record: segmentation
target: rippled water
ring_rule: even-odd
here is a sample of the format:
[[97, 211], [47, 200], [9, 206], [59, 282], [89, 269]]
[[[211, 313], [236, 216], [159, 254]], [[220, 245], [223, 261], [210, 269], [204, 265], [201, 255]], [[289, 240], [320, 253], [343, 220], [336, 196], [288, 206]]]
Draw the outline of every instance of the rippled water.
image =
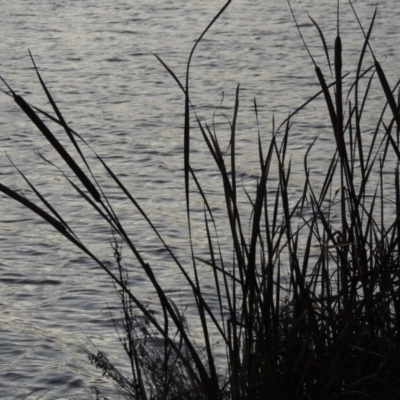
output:
[[[68, 121], [107, 160], [147, 211], [183, 260], [187, 259], [188, 249], [183, 197], [182, 154], [183, 97], [179, 88], [151, 53], [156, 53], [183, 79], [190, 47], [221, 5], [211, 1], [162, 0], [157, 1], [88, 0], [84, 2], [59, 0], [33, 1], [14, 0], [3, 4], [0, 16], [0, 73], [14, 89], [35, 105], [49, 109], [34, 73], [28, 53], [30, 49], [49, 87]], [[118, 356], [120, 349], [108, 311], [117, 305], [112, 285], [101, 271], [50, 229], [16, 204], [1, 195], [0, 236], [0, 399], [27, 399], [87, 398], [90, 386], [101, 381], [99, 372], [90, 367], [85, 355], [76, 347], [78, 338], [87, 345], [89, 340], [112, 355]], [[224, 93], [225, 97], [220, 112], [231, 117], [236, 85], [241, 83], [238, 147], [238, 171], [245, 185], [254, 178], [257, 169], [256, 134], [253, 99], [258, 101], [262, 135], [266, 142], [270, 136], [273, 112], [278, 123], [316, 91], [318, 87], [311, 61], [303, 47], [286, 2], [282, 1], [236, 0], [196, 50], [191, 70], [191, 97], [200, 117], [209, 122]], [[83, 209], [57, 170], [50, 168], [35, 155], [36, 151], [63, 165], [7, 95], [0, 94], [0, 173], [2, 182], [31, 195], [6, 156], [6, 152], [67, 218], [101, 259], [112, 262], [109, 231], [87, 210]], [[190, 298], [159, 245], [129, 206], [110, 192], [134, 239], [156, 270], [165, 288], [184, 303], [190, 304]], [[397, 79], [400, 62], [399, 41], [400, 8], [395, 0], [381, 0], [372, 43], [392, 86]], [[324, 54], [318, 34], [308, 18], [308, 13], [320, 24], [332, 49], [336, 26], [336, 1], [293, 1], [293, 7], [310, 49], [328, 76]], [[305, 149], [316, 135], [321, 135], [313, 161], [323, 170], [327, 143], [332, 139], [326, 119], [319, 116], [326, 111], [322, 102], [317, 102], [295, 118], [290, 150], [294, 162], [302, 159]], [[348, 4], [342, 1], [341, 18], [345, 71], [354, 73], [363, 38]], [[193, 164], [207, 180], [211, 196], [220, 184], [215, 174], [207, 168], [210, 161], [193, 131]], [[127, 258], [136, 291], [151, 303], [154, 297], [133, 261]], [[368, 26], [376, 1], [353, 1], [362, 21]], [[227, 138], [227, 127], [220, 116], [221, 139]], [[382, 104], [382, 97], [378, 96], [371, 101]], [[215, 207], [224, 208], [221, 198]]]

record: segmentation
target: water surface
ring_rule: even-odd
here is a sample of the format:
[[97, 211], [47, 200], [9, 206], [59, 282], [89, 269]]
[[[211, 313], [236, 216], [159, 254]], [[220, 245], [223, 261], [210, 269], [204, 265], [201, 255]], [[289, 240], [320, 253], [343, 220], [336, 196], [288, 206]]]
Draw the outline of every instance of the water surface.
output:
[[[92, 0], [77, 2], [57, 0], [35, 1], [14, 0], [3, 4], [0, 19], [0, 73], [14, 89], [31, 103], [50, 110], [36, 77], [28, 53], [30, 48], [44, 78], [68, 121], [112, 166], [164, 234], [183, 262], [188, 262], [189, 251], [185, 219], [182, 165], [183, 94], [152, 53], [158, 54], [183, 80], [190, 47], [223, 3], [210, 1], [152, 1]], [[89, 365], [84, 353], [76, 347], [78, 339], [87, 345], [90, 341], [116, 358], [122, 353], [108, 311], [117, 305], [111, 282], [96, 266], [33, 215], [1, 195], [0, 228], [0, 339], [0, 397], [4, 399], [27, 399], [88, 398], [90, 386], [101, 382], [101, 374]], [[319, 89], [313, 66], [303, 46], [286, 2], [243, 0], [234, 2], [196, 50], [191, 69], [191, 98], [201, 119], [211, 124], [214, 110], [225, 96], [217, 118], [220, 139], [227, 144], [229, 130], [223, 114], [231, 118], [237, 83], [241, 86], [238, 143], [238, 172], [250, 190], [257, 173], [257, 130], [252, 99], [257, 98], [262, 137], [267, 144], [271, 134], [273, 113], [277, 124]], [[39, 151], [62, 167], [62, 163], [8, 96], [1, 94], [0, 99], [0, 180], [32, 198], [32, 194], [11, 164], [5, 153], [19, 166], [67, 219], [102, 260], [112, 263], [111, 234], [95, 215], [84, 208], [59, 172], [39, 159], [34, 152]], [[130, 206], [119, 197], [106, 178], [103, 182], [135, 241], [154, 267], [165, 289], [183, 305], [192, 305], [191, 297], [159, 244]], [[294, 119], [289, 151], [294, 162], [299, 161], [316, 135], [320, 136], [312, 156], [315, 168], [323, 170], [332, 136], [322, 101], [317, 101]], [[395, 0], [381, 0], [371, 44], [393, 86], [398, 76], [400, 56], [398, 52], [400, 9]], [[322, 26], [331, 54], [336, 32], [336, 2], [304, 0], [292, 4], [308, 46], [327, 77], [329, 72], [319, 36], [307, 15], [311, 15]], [[363, 37], [347, 2], [342, 2], [340, 15], [343, 44], [344, 71], [354, 75]], [[219, 193], [220, 182], [198, 132], [194, 130], [192, 160], [211, 197]], [[151, 288], [125, 249], [135, 291], [151, 304], [155, 301]], [[375, 1], [353, 1], [366, 29], [374, 11]], [[301, 191], [302, 171], [294, 174], [293, 196]], [[379, 111], [383, 98], [378, 92], [370, 103]], [[201, 222], [203, 204], [194, 202], [197, 218]], [[224, 206], [222, 197], [217, 197], [215, 207], [221, 214]], [[205, 240], [200, 234], [197, 244], [200, 252]], [[96, 174], [105, 176], [101, 168], [93, 167]], [[199, 222], [193, 226], [201, 231], [205, 229]], [[366, 65], [371, 65], [371, 57], [366, 57]], [[376, 117], [373, 111], [369, 117], [373, 122]], [[204, 268], [204, 279], [210, 271]]]

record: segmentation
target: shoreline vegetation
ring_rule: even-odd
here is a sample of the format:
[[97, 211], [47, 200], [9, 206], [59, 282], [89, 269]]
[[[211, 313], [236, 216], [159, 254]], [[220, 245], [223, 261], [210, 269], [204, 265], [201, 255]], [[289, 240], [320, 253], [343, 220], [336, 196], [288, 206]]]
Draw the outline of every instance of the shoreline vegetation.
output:
[[[243, 220], [237, 201], [239, 186], [236, 175], [236, 132], [240, 93], [237, 87], [229, 143], [219, 143], [214, 127], [200, 121], [190, 103], [190, 64], [197, 45], [229, 5], [228, 1], [200, 36], [190, 52], [185, 81], [181, 81], [160, 57], [156, 57], [182, 90], [185, 101], [183, 157], [185, 195], [192, 265], [183, 265], [123, 183], [82, 137], [68, 125], [49, 92], [31, 55], [36, 73], [54, 113], [50, 114], [29, 104], [1, 78], [7, 89], [3, 92], [11, 97], [66, 163], [74, 178], [65, 177], [79, 198], [93, 208], [112, 230], [115, 265], [111, 267], [105, 264], [81, 242], [71, 227], [22, 172], [18, 171], [41, 202], [40, 206], [1, 183], [0, 191], [32, 211], [60, 233], [109, 275], [117, 291], [122, 317], [119, 334], [130, 372], [120, 372], [102, 351], [93, 353], [83, 346], [91, 362], [115, 384], [116, 398], [139, 399], [400, 399], [400, 240], [400, 190], [398, 162], [400, 158], [400, 98], [398, 84], [390, 88], [384, 72], [369, 43], [376, 15], [376, 9], [367, 31], [363, 29], [351, 2], [351, 7], [365, 37], [354, 79], [343, 73], [339, 16], [332, 63], [324, 35], [316, 22], [311, 19], [322, 42], [331, 76], [329, 83], [309, 52], [321, 90], [291, 114], [280, 127], [274, 128], [266, 150], [259, 131], [255, 150], [259, 159], [259, 172], [254, 197], [247, 196], [252, 208], [250, 221]], [[192, 293], [203, 335], [201, 348], [193, 338], [183, 312], [166, 293], [151, 266], [124, 229], [124, 223], [92, 171], [82, 148], [91, 152], [104, 169], [104, 173], [144, 218], [180, 271]], [[320, 117], [329, 120], [336, 147], [328, 151], [322, 186], [313, 184], [313, 169], [309, 159], [317, 137], [307, 150], [302, 165], [293, 165], [287, 152], [293, 117], [317, 97], [325, 98], [327, 114]], [[224, 225], [229, 231], [222, 230], [190, 161], [191, 147], [190, 134], [192, 129], [199, 130], [218, 171], [226, 207]], [[159, 312], [155, 314], [131, 289], [128, 271], [123, 262], [128, 249], [151, 283], [158, 298]], [[191, 198], [194, 187], [204, 203], [204, 226], [208, 242], [207, 257], [199, 257], [192, 242]], [[371, 86], [378, 81], [382, 91], [382, 113], [378, 121], [365, 123], [365, 110]], [[198, 271], [199, 265], [206, 265], [211, 269], [217, 307], [211, 305], [204, 293], [204, 284]], [[289, 197], [292, 168], [304, 169], [305, 180], [302, 193], [295, 202]], [[51, 120], [64, 130], [80, 159], [75, 159], [46, 125], [45, 120]], [[226, 350], [226, 365], [224, 370], [214, 359], [214, 342], [220, 342]], [[221, 236], [230, 238], [231, 250], [227, 253], [218, 242]], [[106, 399], [96, 387], [93, 395], [98, 399]], [[190, 126], [191, 115], [196, 118], [197, 127]], [[258, 123], [257, 105], [254, 101], [255, 115]]]

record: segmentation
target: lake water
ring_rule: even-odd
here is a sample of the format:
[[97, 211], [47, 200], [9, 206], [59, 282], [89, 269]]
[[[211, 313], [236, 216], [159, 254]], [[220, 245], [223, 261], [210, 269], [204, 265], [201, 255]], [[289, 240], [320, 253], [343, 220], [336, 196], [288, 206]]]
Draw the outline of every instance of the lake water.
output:
[[[106, 0], [69, 1], [61, 0], [27, 1], [16, 0], [2, 3], [0, 18], [0, 75], [31, 103], [50, 110], [36, 77], [28, 53], [30, 49], [43, 76], [68, 121], [107, 161], [126, 184], [183, 260], [188, 260], [182, 166], [183, 94], [152, 53], [158, 53], [180, 78], [184, 78], [187, 58], [194, 41], [223, 4], [215, 1], [183, 0], [138, 1]], [[90, 347], [90, 341], [116, 359], [122, 352], [108, 310], [115, 310], [117, 302], [111, 282], [94, 264], [33, 215], [2, 195], [0, 199], [0, 399], [35, 399], [88, 398], [91, 385], [102, 383], [100, 372], [91, 367], [85, 355], [77, 346], [78, 340]], [[224, 91], [224, 100], [219, 112], [231, 118], [237, 83], [241, 85], [238, 144], [238, 171], [245, 185], [251, 186], [257, 171], [257, 132], [252, 99], [257, 98], [262, 138], [267, 144], [271, 134], [273, 112], [277, 124], [319, 89], [314, 68], [301, 42], [287, 3], [280, 0], [235, 0], [196, 50], [191, 69], [191, 99], [201, 119], [210, 123]], [[39, 159], [37, 150], [62, 167], [61, 162], [8, 96], [0, 93], [0, 181], [34, 197], [5, 154], [18, 166], [57, 207], [96, 254], [106, 262], [113, 262], [109, 230], [80, 203], [59, 172]], [[166, 256], [145, 225], [125, 202], [115, 196], [115, 206], [127, 224], [133, 239], [153, 266], [166, 290], [190, 309], [191, 298]], [[400, 63], [400, 8], [396, 0], [381, 0], [371, 42], [392, 86], [397, 81]], [[336, 2], [329, 0], [293, 1], [293, 7], [309, 47], [327, 77], [329, 73], [319, 35], [307, 16], [311, 15], [324, 32], [331, 53], [336, 31]], [[290, 150], [294, 162], [301, 162], [305, 151], [316, 135], [327, 139], [317, 142], [313, 159], [317, 169], [325, 167], [327, 146], [332, 140], [323, 102], [316, 102], [295, 118]], [[354, 74], [363, 37], [348, 3], [343, 0], [340, 13], [345, 71]], [[212, 195], [221, 186], [197, 132], [193, 131], [193, 163]], [[135, 292], [151, 305], [154, 299], [151, 289], [126, 250], [126, 263], [130, 269]], [[373, 14], [376, 1], [354, 1], [354, 5], [366, 29]], [[221, 140], [226, 140], [228, 132], [224, 117], [218, 118]], [[379, 108], [383, 99], [378, 95], [370, 101]], [[301, 165], [293, 179], [301, 181]], [[224, 208], [221, 196], [214, 206]], [[100, 168], [94, 167], [94, 171], [104, 176]], [[371, 65], [371, 57], [366, 57], [366, 65]], [[104, 184], [107, 189], [110, 183], [106, 178]], [[202, 204], [197, 217], [201, 220]]]

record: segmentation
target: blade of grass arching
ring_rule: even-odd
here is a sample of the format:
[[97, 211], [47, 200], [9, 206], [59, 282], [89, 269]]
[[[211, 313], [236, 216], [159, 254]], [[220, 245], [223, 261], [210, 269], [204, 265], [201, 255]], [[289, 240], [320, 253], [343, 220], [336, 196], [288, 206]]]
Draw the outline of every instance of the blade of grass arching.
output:
[[42, 154], [38, 153], [41, 159], [55, 168], [59, 171], [74, 189], [80, 196], [83, 199], [93, 208], [97, 211], [97, 212], [103, 219], [105, 221], [109, 224], [112, 230], [118, 233], [125, 243], [129, 245], [128, 241], [127, 241], [122, 232], [120, 232], [120, 224], [118, 219], [115, 215], [115, 218], [111, 217], [110, 218], [110, 214], [106, 214], [100, 206], [89, 196], [74, 183], [59, 167], [52, 162], [45, 158]]
[[[374, 61], [375, 68], [377, 73], [383, 90], [397, 124], [398, 127], [400, 127], [400, 114], [395, 99], [388, 83], [386, 77], [380, 64], [377, 60], [371, 47], [370, 43], [366, 40], [367, 44], [369, 48]], [[356, 13], [352, 5], [351, 0], [350, 2], [358, 22], [363, 33], [365, 38], [368, 38], [364, 31]], [[376, 6], [373, 18], [371, 23], [370, 28], [368, 33], [370, 34], [377, 11], [377, 6]]]
[[[388, 102], [386, 102], [382, 109], [379, 119], [375, 129], [375, 136], [378, 133], [381, 123], [383, 123], [383, 118], [387, 108]], [[369, 154], [367, 158], [367, 164], [370, 159], [373, 149], [372, 143], [370, 146], [370, 150]], [[396, 83], [392, 92], [393, 92], [398, 88], [400, 84], [400, 80], [399, 79]], [[364, 99], [363, 107], [366, 100], [366, 96]], [[393, 121], [392, 120], [391, 125], [395, 120], [394, 118]], [[375, 141], [375, 137], [374, 135], [374, 139]]]
[[389, 140], [391, 145], [392, 145], [392, 149], [393, 149], [399, 161], [400, 161], [400, 152], [398, 146], [396, 144], [395, 140], [394, 140], [390, 131], [392, 130], [388, 128], [386, 130], [387, 136]]
[[[243, 190], [252, 209], [249, 221], [249, 225], [248, 226], [250, 230], [251, 223], [252, 217], [253, 219], [254, 212], [254, 208], [255, 204], [253, 200], [250, 195], [250, 194], [246, 188], [243, 188]], [[259, 183], [258, 181], [258, 177], [257, 179], [256, 185], [257, 187]]]
[[[290, 113], [290, 115], [285, 119], [282, 122], [279, 126], [277, 130], [278, 133], [283, 126], [287, 123], [287, 120], [292, 118], [304, 108], [322, 94], [324, 94], [324, 90], [321, 90], [311, 97], [294, 111]], [[334, 81], [327, 86], [328, 89], [332, 87], [337, 83]], [[342, 80], [347, 77], [350, 73], [347, 73], [342, 76]], [[363, 75], [366, 73], [364, 71]], [[370, 67], [370, 69], [372, 68], [374, 67]]]
[[[84, 162], [90, 174], [96, 183], [99, 189], [107, 203], [112, 214], [107, 210], [110, 216], [117, 224], [121, 228], [112, 227], [115, 229], [122, 229], [117, 216], [113, 210], [102, 190], [91, 170], [91, 169], [79, 147], [75, 140], [74, 135], [80, 139], [93, 151], [89, 144], [78, 134], [76, 132], [69, 128], [64, 119], [56, 104], [43, 81], [30, 52], [29, 52], [35, 69], [44, 90], [58, 118], [57, 119], [44, 112], [40, 110], [35, 107], [34, 108], [41, 112], [49, 118], [59, 124], [63, 127], [74, 146], [78, 152], [81, 158]], [[104, 214], [99, 210], [97, 206], [87, 199], [86, 199], [103, 217], [104, 219]], [[124, 238], [125, 242], [128, 243], [128, 241]]]
[[[377, 8], [376, 6], [368, 31], [366, 35], [365, 32], [360, 21], [351, 1], [349, 0], [350, 5], [356, 18], [365, 38], [362, 50], [361, 51], [357, 69], [355, 84], [356, 85], [355, 94], [355, 107], [358, 112], [358, 88], [359, 78], [363, 76], [360, 74], [363, 61], [366, 51], [367, 47], [370, 47], [369, 41], [372, 31], [374, 25], [375, 19], [377, 12]], [[373, 73], [369, 81], [364, 97], [363, 102], [360, 113], [359, 118], [356, 119], [357, 128], [357, 132], [360, 133], [361, 129], [360, 128], [360, 122], [362, 114], [366, 100], [369, 90], [370, 84], [371, 84], [374, 73]]]
[[361, 69], [362, 62], [366, 51], [367, 46], [371, 49], [370, 47], [369, 40], [373, 27], [377, 13], [377, 5], [375, 6], [375, 10], [370, 24], [369, 27], [368, 33], [366, 35], [364, 29], [358, 16], [357, 12], [356, 12], [351, 0], [349, 0], [349, 3], [355, 16], [357, 21], [364, 36], [365, 40], [362, 50], [358, 65], [357, 76], [359, 76], [359, 72]]
[[[20, 203], [26, 208], [30, 209], [33, 212], [40, 217], [50, 225], [54, 227], [57, 231], [63, 235], [74, 244], [81, 249], [89, 256], [88, 251], [82, 243], [68, 232], [67, 227], [61, 222], [53, 217], [40, 207], [39, 207], [23, 196], [22, 196], [13, 190], [4, 185], [0, 183], [0, 191]], [[117, 277], [116, 277], [99, 261], [102, 267], [113, 279], [117, 283], [122, 287], [120, 282]], [[97, 260], [95, 256], [91, 257], [92, 259]], [[35, 191], [39, 193], [40, 197], [44, 197], [37, 191]]]
[[182, 90], [185, 95], [186, 93], [186, 92], [185, 88], [179, 79], [176, 75], [161, 58], [157, 54], [153, 53], [152, 53], [158, 60], [163, 66], [175, 81], [181, 89]]
[[297, 29], [299, 33], [300, 37], [307, 52], [315, 67], [316, 67], [316, 64], [312, 55], [305, 41], [301, 31], [298, 23], [296, 17], [292, 8], [289, 0], [287, 0], [288, 5], [295, 23]]
[[[61, 123], [59, 120], [40, 108], [28, 103], [32, 109], [36, 110], [39, 113], [45, 116], [45, 117], [59, 125], [61, 125]], [[86, 144], [88, 143], [77, 133], [77, 132], [72, 129], [70, 129], [72, 133], [76, 136]], [[0, 91], [7, 95], [11, 97], [13, 97], [13, 94], [7, 93], [9, 92], [2, 90], [4, 89], [0, 89]]]
[[[375, 76], [376, 71], [373, 71], [370, 77], [369, 78], [367, 86], [365, 90], [362, 102], [359, 113], [359, 120], [361, 121], [364, 110], [367, 103], [368, 95], [369, 94], [372, 83]], [[386, 110], [387, 104], [385, 104], [382, 110]], [[374, 66], [369, 67], [372, 68], [374, 68]]]
[[[290, 4], [289, 0], [288, 1], [289, 7], [293, 17], [296, 26], [302, 41], [305, 48], [308, 53], [311, 60], [314, 65], [316, 74], [318, 78], [321, 88], [323, 92], [330, 117], [331, 122], [337, 143], [339, 148], [339, 143], [337, 137], [337, 118], [336, 114], [330, 94], [325, 80], [321, 70], [317, 65], [304, 39], [292, 8]], [[338, 152], [343, 155], [343, 149], [341, 147]]]
[[37, 67], [33, 57], [30, 50], [28, 50], [31, 59], [35, 70], [42, 87], [52, 107], [55, 112], [60, 123], [62, 125], [70, 140], [73, 144], [78, 153], [88, 169], [91, 170], [77, 143], [71, 130], [65, 121], [61, 113], [49, 91], [42, 78]]
[[399, 109], [398, 109], [396, 101], [388, 83], [385, 75], [381, 67], [379, 62], [375, 59], [375, 66], [376, 70], [387, 100], [392, 111], [394, 117], [396, 121], [398, 129], [400, 126], [400, 116]]
[[[170, 255], [176, 264], [183, 270], [183, 268], [179, 261], [168, 245], [166, 243], [160, 234], [157, 229], [148, 216], [131, 194], [123, 184], [120, 180], [109, 167], [105, 161], [96, 153], [95, 154], [97, 158], [117, 185], [143, 217], [149, 225], [158, 238]], [[190, 279], [187, 275], [186, 278]]]
[[337, 149], [332, 157], [329, 167], [324, 179], [322, 188], [320, 192], [319, 201], [319, 206], [321, 207], [323, 203], [332, 184], [333, 179], [339, 162], [339, 159]]
[[13, 162], [7, 154], [7, 156], [10, 162], [14, 167], [27, 183], [32, 190], [36, 195], [42, 202], [55, 216], [68, 231], [70, 232], [72, 236], [76, 238], [76, 240], [79, 240], [77, 236], [65, 221], [62, 217], [55, 209], [41, 194], [25, 175]]
[[318, 138], [318, 136], [316, 136], [311, 143], [308, 148], [304, 156], [303, 160], [304, 170], [306, 174], [306, 180], [307, 184], [309, 182], [309, 178], [308, 174], [309, 174], [308, 162], [308, 158], [309, 154], [315, 143]]
[[198, 180], [196, 175], [193, 170], [191, 166], [189, 164], [189, 169], [192, 177], [200, 194], [207, 209], [209, 215], [211, 219], [214, 226], [214, 230], [217, 231], [215, 220], [210, 206], [206, 196]]
[[308, 16], [314, 25], [317, 29], [321, 39], [324, 49], [325, 53], [328, 63], [329, 68], [331, 72], [331, 76], [333, 76], [332, 71], [332, 69], [329, 54], [325, 38], [322, 31], [319, 26], [310, 15]]
[[341, 138], [337, 136], [338, 130], [337, 122], [338, 120], [334, 107], [332, 99], [330, 95], [328, 87], [326, 83], [322, 72], [319, 67], [315, 67], [315, 71], [317, 75], [319, 82], [324, 94], [325, 102], [327, 106], [329, 114], [337, 145], [339, 154], [341, 155], [341, 158], [345, 156], [345, 149], [343, 148], [343, 144]]
[[[371, 162], [368, 162], [364, 175], [362, 178], [358, 195], [359, 201], [358, 203], [361, 204], [361, 200], [364, 199], [366, 194], [365, 191], [373, 167], [381, 149], [382, 145], [385, 144], [385, 147], [383, 151], [384, 157], [386, 157], [389, 145], [389, 140], [387, 140], [387, 134], [386, 132]], [[378, 130], [376, 130], [373, 138], [372, 143], [375, 142]], [[394, 120], [392, 120], [391, 124], [387, 130], [391, 130], [392, 125], [393, 127]], [[372, 153], [372, 147], [369, 152]], [[382, 125], [386, 128], [384, 124]]]
[[[186, 68], [186, 79], [184, 91], [185, 97], [184, 127], [184, 164], [185, 182], [185, 186], [187, 209], [189, 228], [189, 236], [190, 234], [190, 228], [189, 185], [189, 171], [190, 139], [190, 111], [189, 80], [189, 76], [191, 61], [195, 50], [198, 44], [200, 43], [204, 36], [212, 26], [218, 19], [229, 5], [232, 0], [228, 0], [225, 4], [201, 34], [196, 41], [190, 52]], [[167, 68], [168, 72], [171, 70]]]
[[[76, 136], [80, 137], [77, 133], [73, 131], [68, 127], [66, 125], [61, 114], [57, 108], [54, 102], [51, 97], [51, 96], [43, 82], [37, 69], [35, 64], [35, 68], [47, 95], [48, 95], [49, 99], [53, 106], [59, 118], [59, 120], [57, 120], [49, 115], [46, 115], [49, 117], [53, 120], [62, 125], [63, 125], [69, 135], [70, 137], [72, 133], [78, 135]], [[91, 173], [90, 168], [87, 163], [84, 157], [78, 147], [78, 151], [79, 151], [82, 158], [87, 166], [94, 179], [95, 179], [92, 173]], [[118, 219], [115, 213], [113, 211], [113, 215], [114, 219], [118, 220]], [[74, 140], [73, 137], [71, 140], [75, 143], [75, 147], [77, 147], [77, 145]], [[90, 147], [85, 141], [81, 138], [84, 142], [86, 144]], [[180, 84], [179, 80], [176, 81]], [[112, 210], [111, 206], [109, 205], [111, 210]], [[33, 64], [34, 62], [32, 58]], [[94, 153], [97, 155], [95, 152]]]
[[[357, 105], [359, 104], [358, 97], [358, 93], [356, 90], [356, 86], [358, 89], [358, 84], [360, 80], [366, 76], [372, 69], [374, 69], [374, 65], [372, 65], [366, 69], [361, 75], [356, 78], [352, 84], [351, 84], [346, 97], [346, 102], [348, 101], [350, 96], [353, 91], [355, 92], [355, 96], [357, 101]], [[375, 69], [369, 78], [369, 83], [366, 88], [363, 97], [364, 99], [362, 104], [365, 106], [365, 99], [369, 91], [370, 82], [372, 82], [373, 77], [375, 74]], [[365, 107], [361, 106], [363, 107], [359, 107], [361, 111]], [[343, 75], [342, 79], [342, 81], [344, 77]]]
[[287, 121], [285, 129], [285, 133], [282, 140], [279, 152], [279, 155], [282, 157], [280, 161], [283, 166], [285, 162], [286, 151], [287, 153], [288, 135], [290, 130], [292, 126], [292, 124], [290, 124], [290, 119], [287, 119]]
[[[370, 164], [373, 165], [375, 158], [376, 160], [376, 153], [374, 157], [373, 156], [374, 148], [376, 139], [377, 139], [379, 133], [382, 125], [384, 126], [386, 132], [388, 130], [384, 124], [383, 119], [386, 109], [388, 103], [386, 102], [385, 106], [384, 106], [377, 123], [375, 129], [373, 136], [372, 141], [369, 147], [369, 151], [368, 153], [367, 160], [365, 163], [367, 169]], [[385, 135], [381, 142], [381, 143], [379, 147], [380, 148], [384, 142], [387, 142], [386, 137], [387, 134], [385, 133]], [[389, 126], [390, 130], [391, 130], [394, 122], [393, 118]], [[373, 157], [373, 161], [371, 163], [371, 157]]]
[[38, 116], [28, 104], [21, 96], [15, 94], [13, 90], [9, 86], [0, 75], [0, 78], [6, 85], [10, 91], [13, 95], [14, 100], [36, 126], [54, 148], [64, 160], [77, 177], [97, 202], [101, 201], [100, 195], [95, 187], [86, 175], [76, 163], [70, 155]]
[[[114, 211], [106, 196], [103, 194], [106, 204], [103, 203], [100, 198], [100, 203], [104, 210], [104, 214], [99, 207], [74, 184], [72, 182], [59, 168], [60, 171], [67, 179], [71, 184], [86, 201], [109, 223], [115, 229], [131, 250], [145, 271], [147, 265], [143, 259], [140, 253], [132, 242], [129, 237], [126, 233], [117, 215]], [[44, 160], [54, 166], [54, 164], [42, 157]]]
[[[61, 122], [56, 118], [45, 111], [35, 106], [30, 104], [31, 107], [39, 113], [43, 115], [50, 120], [55, 123], [61, 126]], [[86, 145], [89, 147], [91, 147], [89, 145], [82, 136], [79, 135], [76, 131], [71, 128], [69, 128], [72, 134], [74, 135]]]
[[[368, 165], [369, 158], [365, 161], [363, 150], [362, 142], [361, 129], [361, 121], [364, 109], [366, 102], [371, 86], [374, 75], [373, 72], [368, 82], [360, 109], [358, 109], [358, 84], [356, 87], [355, 98], [356, 96], [356, 101], [354, 109], [355, 110], [356, 132], [355, 131], [356, 141], [358, 145], [358, 150], [361, 169], [361, 175], [364, 176], [365, 174], [366, 165]], [[374, 142], [370, 147], [371, 151], [372, 150]], [[372, 139], [375, 140], [375, 137]]]
[[[369, 47], [369, 40], [371, 35], [375, 20], [377, 12], [377, 7], [375, 7], [375, 9], [367, 34], [365, 34], [365, 32], [360, 21], [351, 1], [349, 0], [350, 5], [356, 18], [365, 38], [363, 46], [360, 55], [357, 68], [356, 79], [355, 83], [358, 85], [358, 83], [362, 66], [367, 47]], [[358, 91], [357, 89], [356, 92]]]
[[[361, 51], [357, 68], [355, 84], [355, 99], [356, 121], [356, 136], [359, 147], [359, 150], [361, 166], [362, 175], [364, 175], [364, 159], [362, 151], [361, 134], [361, 129], [360, 124], [362, 113], [364, 106], [374, 74], [373, 73], [371, 77], [364, 96], [363, 105], [361, 106], [360, 113], [358, 113], [358, 86], [361, 70], [362, 65], [371, 34], [376, 16], [377, 8], [376, 8], [371, 22], [369, 28], [367, 35], [365, 37], [364, 43]], [[349, 2], [362, 30], [362, 27], [351, 1]]]
[[239, 284], [242, 282], [232, 274], [225, 269], [225, 268], [218, 266], [215, 262], [211, 262], [204, 259], [196, 256], [196, 260], [197, 260], [204, 264], [209, 266], [214, 269], [220, 272], [227, 277], [238, 284]]
[[55, 218], [23, 196], [22, 196], [15, 191], [4, 185], [0, 183], [0, 191], [4, 193], [4, 194], [20, 203], [25, 207], [29, 209], [39, 216], [52, 226], [58, 231], [64, 235], [68, 234], [66, 226], [61, 222]]

